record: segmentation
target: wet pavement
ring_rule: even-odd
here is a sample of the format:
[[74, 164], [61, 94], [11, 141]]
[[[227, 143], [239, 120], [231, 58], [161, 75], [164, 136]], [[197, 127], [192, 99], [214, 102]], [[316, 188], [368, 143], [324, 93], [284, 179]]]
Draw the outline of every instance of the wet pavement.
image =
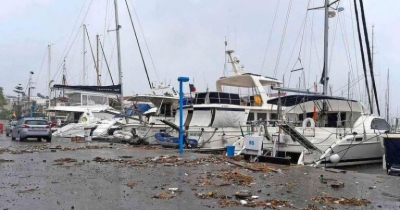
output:
[[[348, 171], [346, 174], [329, 172], [324, 170], [298, 166], [281, 166], [270, 164], [251, 164], [242, 167], [229, 163], [227, 158], [221, 155], [210, 155], [188, 152], [181, 155], [175, 150], [167, 150], [156, 147], [136, 147], [120, 144], [100, 143], [75, 143], [67, 139], [55, 139], [49, 144], [32, 140], [25, 142], [12, 141], [3, 134], [0, 134], [0, 209], [169, 209], [202, 209], [215, 208], [238, 209], [249, 208], [262, 209], [266, 208], [297, 209], [400, 209], [400, 177], [387, 176], [377, 170], [371, 174]], [[240, 194], [249, 194], [255, 196], [253, 200], [249, 197], [236, 199], [235, 193], [244, 189]], [[359, 199], [371, 201], [364, 204]]]

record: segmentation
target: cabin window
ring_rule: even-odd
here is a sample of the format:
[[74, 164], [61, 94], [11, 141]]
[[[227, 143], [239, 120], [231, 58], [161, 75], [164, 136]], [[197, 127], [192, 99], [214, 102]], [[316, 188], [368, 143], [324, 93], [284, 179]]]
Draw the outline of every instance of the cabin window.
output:
[[248, 115], [247, 124], [251, 124], [251, 121], [254, 121], [254, 115], [256, 115], [252, 112], [251, 111]]
[[384, 131], [390, 130], [390, 125], [385, 121], [387, 120], [376, 118], [372, 120], [371, 125], [371, 129], [378, 130], [386, 130]]
[[84, 106], [88, 105], [87, 101], [88, 99], [87, 95], [82, 95], [82, 105]]
[[257, 119], [260, 120], [260, 119], [263, 120], [267, 120], [267, 114], [265, 113], [258, 113], [257, 115]]
[[278, 118], [278, 114], [276, 113], [271, 113], [270, 116], [270, 120], [277, 120]]

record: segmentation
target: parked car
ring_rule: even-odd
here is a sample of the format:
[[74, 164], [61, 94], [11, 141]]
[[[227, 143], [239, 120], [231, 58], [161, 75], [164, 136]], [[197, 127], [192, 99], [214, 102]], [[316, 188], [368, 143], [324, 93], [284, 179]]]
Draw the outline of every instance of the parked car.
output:
[[9, 136], [12, 132], [13, 127], [17, 124], [18, 121], [10, 121], [6, 126], [5, 130], [6, 132], [6, 136]]
[[47, 142], [51, 142], [52, 134], [51, 129], [49, 123], [45, 120], [41, 118], [24, 118], [20, 120], [19, 120], [12, 130], [12, 132], [11, 136], [12, 140], [17, 140], [22, 141], [27, 139], [28, 138], [37, 138], [38, 142], [45, 138]]

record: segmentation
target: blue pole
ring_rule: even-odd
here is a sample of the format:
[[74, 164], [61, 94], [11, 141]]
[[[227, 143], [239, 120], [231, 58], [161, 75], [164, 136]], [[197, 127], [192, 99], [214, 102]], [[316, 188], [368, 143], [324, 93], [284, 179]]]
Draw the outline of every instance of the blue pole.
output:
[[189, 78], [187, 77], [180, 77], [178, 78], [179, 84], [179, 153], [183, 154], [183, 82], [185, 82], [189, 81]]

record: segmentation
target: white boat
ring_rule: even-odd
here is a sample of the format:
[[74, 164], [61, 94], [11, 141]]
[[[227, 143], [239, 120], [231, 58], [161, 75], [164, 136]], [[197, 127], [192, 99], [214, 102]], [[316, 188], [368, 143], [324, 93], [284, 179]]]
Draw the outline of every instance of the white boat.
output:
[[109, 96], [105, 94], [86, 92], [73, 92], [64, 93], [68, 101], [64, 103], [59, 103], [55, 106], [52, 106], [47, 109], [47, 112], [60, 113], [63, 115], [67, 115], [66, 122], [63, 126], [59, 125], [55, 129], [52, 136], [65, 137], [84, 136], [84, 127], [92, 126], [94, 130], [98, 128], [103, 130], [99, 132], [93, 132], [95, 137], [102, 134], [117, 122], [123, 123], [124, 119], [120, 117], [115, 118], [116, 115], [104, 112], [107, 110], [115, 110], [109, 106]]
[[145, 94], [133, 96], [129, 101], [133, 101], [134, 103], [141, 102], [150, 102], [154, 107], [145, 112], [140, 116], [140, 120], [134, 121], [123, 126], [123, 130], [126, 131], [131, 132], [136, 135], [132, 142], [133, 143], [158, 144], [154, 136], [157, 132], [169, 132], [173, 129], [161, 121], [174, 122], [174, 118], [176, 110], [178, 106], [179, 96], [172, 86], [165, 86], [161, 84], [154, 88], [152, 88], [152, 94]]
[[[369, 113], [367, 109], [360, 103], [356, 101], [338, 97], [319, 95], [290, 95], [280, 99], [283, 106], [287, 106], [284, 112], [284, 117], [281, 122], [277, 124], [280, 132], [275, 133], [271, 140], [264, 141], [263, 149], [268, 151], [273, 156], [290, 156], [297, 164], [302, 164], [316, 166], [340, 166], [382, 162], [383, 150], [381, 144], [382, 137], [379, 136], [390, 129], [389, 124], [382, 118]], [[279, 100], [274, 98], [268, 102], [276, 105]], [[323, 111], [322, 107], [324, 100], [328, 107]]]
[[[249, 73], [245, 73], [244, 67], [238, 68], [239, 60], [232, 56], [233, 51], [230, 50], [226, 52], [233, 67], [234, 75], [220, 78], [216, 82], [216, 91], [212, 92], [202, 92], [196, 93], [191, 105], [183, 107], [183, 115], [185, 130], [188, 139], [196, 139], [199, 147], [204, 150], [218, 150], [223, 149], [228, 145], [232, 144], [246, 132], [247, 133], [248, 122], [258, 119], [270, 121], [277, 119], [277, 105], [267, 104], [267, 101], [273, 97], [269, 94], [271, 86], [278, 86], [282, 83], [277, 79]], [[176, 114], [174, 125], [179, 126], [179, 113]], [[239, 91], [233, 94], [230, 90]]]

